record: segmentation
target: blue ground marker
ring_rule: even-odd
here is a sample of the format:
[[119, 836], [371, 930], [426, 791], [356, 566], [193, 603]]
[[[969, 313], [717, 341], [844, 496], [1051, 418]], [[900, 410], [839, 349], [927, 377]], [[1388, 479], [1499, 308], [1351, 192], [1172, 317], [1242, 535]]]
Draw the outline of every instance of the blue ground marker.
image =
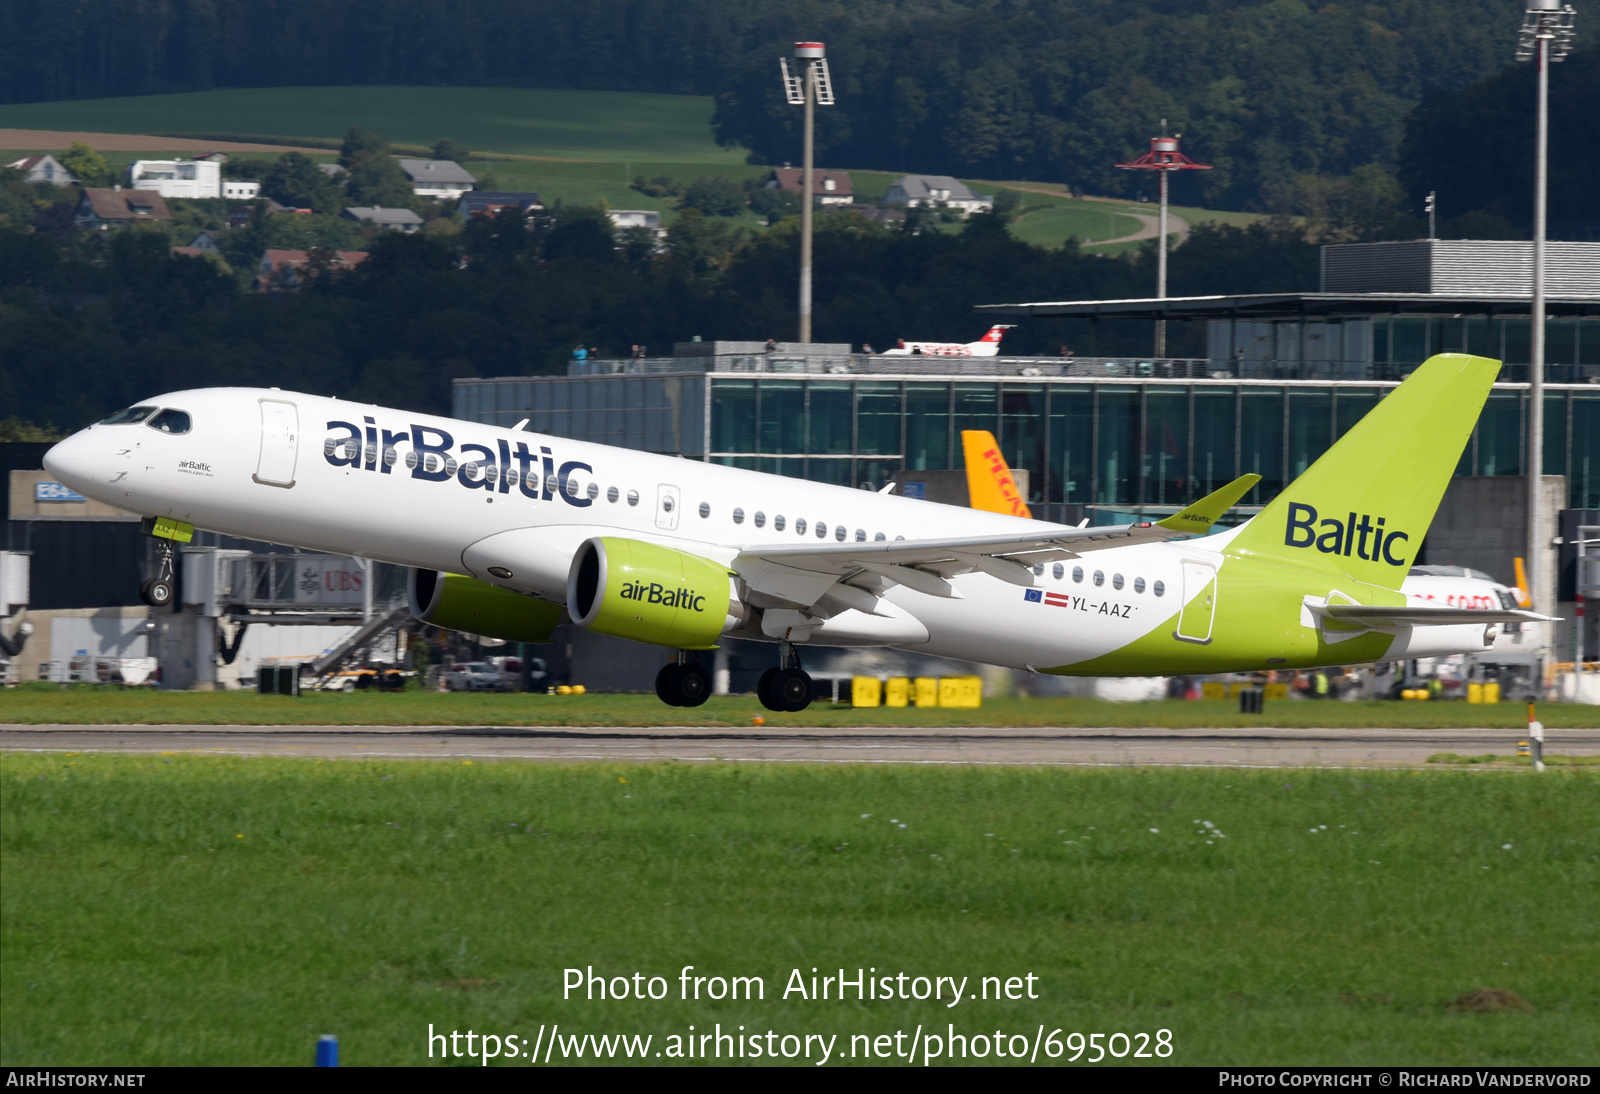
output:
[[339, 1045], [338, 1038], [333, 1035], [324, 1035], [319, 1038], [316, 1048], [315, 1067], [339, 1067]]

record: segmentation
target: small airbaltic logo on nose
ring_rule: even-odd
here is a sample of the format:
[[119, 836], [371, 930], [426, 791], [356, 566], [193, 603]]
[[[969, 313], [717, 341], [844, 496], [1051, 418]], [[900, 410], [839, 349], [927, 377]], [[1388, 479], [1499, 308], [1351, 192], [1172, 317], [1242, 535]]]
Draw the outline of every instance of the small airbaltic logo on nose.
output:
[[1318, 509], [1304, 503], [1290, 503], [1288, 509], [1285, 545], [1296, 548], [1316, 547], [1319, 552], [1347, 557], [1354, 552], [1357, 557], [1371, 561], [1382, 561], [1393, 566], [1406, 566], [1406, 559], [1393, 554], [1396, 543], [1407, 543], [1410, 537], [1402, 531], [1384, 529], [1386, 518], [1380, 516], [1373, 525], [1371, 515], [1350, 512], [1346, 521], [1330, 518], [1318, 519]]

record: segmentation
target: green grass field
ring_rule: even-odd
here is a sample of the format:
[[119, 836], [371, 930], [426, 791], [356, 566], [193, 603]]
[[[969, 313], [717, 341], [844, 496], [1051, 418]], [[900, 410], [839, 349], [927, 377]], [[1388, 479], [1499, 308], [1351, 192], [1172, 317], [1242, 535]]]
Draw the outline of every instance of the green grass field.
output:
[[[309, 1064], [317, 1035], [338, 1034], [345, 1064], [427, 1064], [427, 1027], [534, 1038], [548, 1022], [567, 1034], [651, 1034], [650, 1062], [688, 1029], [837, 1035], [834, 1063], [850, 1063], [851, 1036], [927, 1030], [1016, 1035], [1171, 1031], [1171, 1064], [1592, 1064], [1600, 1055], [1600, 824], [1591, 773], [1105, 770], [1002, 768], [476, 764], [84, 755], [0, 757], [0, 1064]], [[794, 969], [969, 978], [1035, 977], [1033, 1000], [811, 1002], [782, 994]], [[662, 976], [670, 995], [658, 1002], [562, 999], [563, 969], [592, 967], [605, 976]], [[680, 1001], [678, 971], [687, 964], [700, 976], [761, 976], [763, 1001]], [[1513, 993], [1530, 1009], [1477, 1014], [1451, 1003], [1480, 988]]]
[[633, 93], [502, 88], [370, 86], [352, 87], [230, 89], [192, 93], [0, 106], [0, 128], [178, 135], [340, 139], [351, 125], [379, 133], [396, 143], [427, 146], [447, 136], [476, 151], [587, 160], [679, 161], [729, 165], [743, 164], [744, 150], [717, 146], [710, 132], [712, 105], [710, 98]]
[[[819, 701], [799, 714], [777, 714], [762, 709], [754, 696], [714, 697], [693, 710], [665, 706], [652, 694], [591, 694], [580, 696], [508, 693], [437, 693], [413, 688], [402, 693], [354, 692], [307, 692], [296, 698], [258, 695], [251, 691], [189, 692], [30, 683], [0, 693], [0, 722], [24, 724], [91, 724], [391, 725], [750, 726], [752, 717], [764, 717], [769, 725], [836, 726], [1164, 727], [1186, 728], [1272, 726], [1345, 727], [1524, 728], [1527, 714], [1522, 704], [1272, 701], [1261, 716], [1240, 715], [1237, 702], [1205, 701], [1114, 702], [1064, 698], [988, 698], [980, 709], [856, 708]], [[1596, 708], [1569, 704], [1541, 704], [1538, 716], [1550, 728], [1594, 726]]]

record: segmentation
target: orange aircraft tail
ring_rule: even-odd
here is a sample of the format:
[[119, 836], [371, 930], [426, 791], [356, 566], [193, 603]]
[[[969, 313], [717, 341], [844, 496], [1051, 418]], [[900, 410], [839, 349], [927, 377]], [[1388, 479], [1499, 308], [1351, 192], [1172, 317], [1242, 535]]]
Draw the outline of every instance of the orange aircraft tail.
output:
[[1516, 583], [1516, 597], [1520, 606], [1525, 608], [1530, 607], [1532, 602], [1525, 569], [1524, 559], [1519, 557], [1514, 560]]
[[1031, 519], [1032, 514], [1009, 467], [1001, 454], [999, 446], [991, 432], [963, 430], [962, 436], [971, 508]]

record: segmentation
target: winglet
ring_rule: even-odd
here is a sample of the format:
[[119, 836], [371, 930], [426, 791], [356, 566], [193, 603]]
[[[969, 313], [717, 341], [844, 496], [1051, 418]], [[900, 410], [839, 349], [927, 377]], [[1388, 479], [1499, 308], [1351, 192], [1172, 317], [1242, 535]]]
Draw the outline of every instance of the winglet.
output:
[[1525, 569], [1524, 558], [1518, 557], [1514, 561], [1516, 583], [1515, 594], [1519, 604], [1525, 608], [1531, 606], [1531, 595]]
[[1259, 474], [1246, 474], [1169, 517], [1155, 523], [1160, 527], [1175, 531], [1191, 532], [1203, 535], [1209, 532], [1214, 524], [1262, 479]]
[[1031, 519], [1031, 513], [992, 433], [980, 430], [963, 430], [962, 437], [971, 508]]

